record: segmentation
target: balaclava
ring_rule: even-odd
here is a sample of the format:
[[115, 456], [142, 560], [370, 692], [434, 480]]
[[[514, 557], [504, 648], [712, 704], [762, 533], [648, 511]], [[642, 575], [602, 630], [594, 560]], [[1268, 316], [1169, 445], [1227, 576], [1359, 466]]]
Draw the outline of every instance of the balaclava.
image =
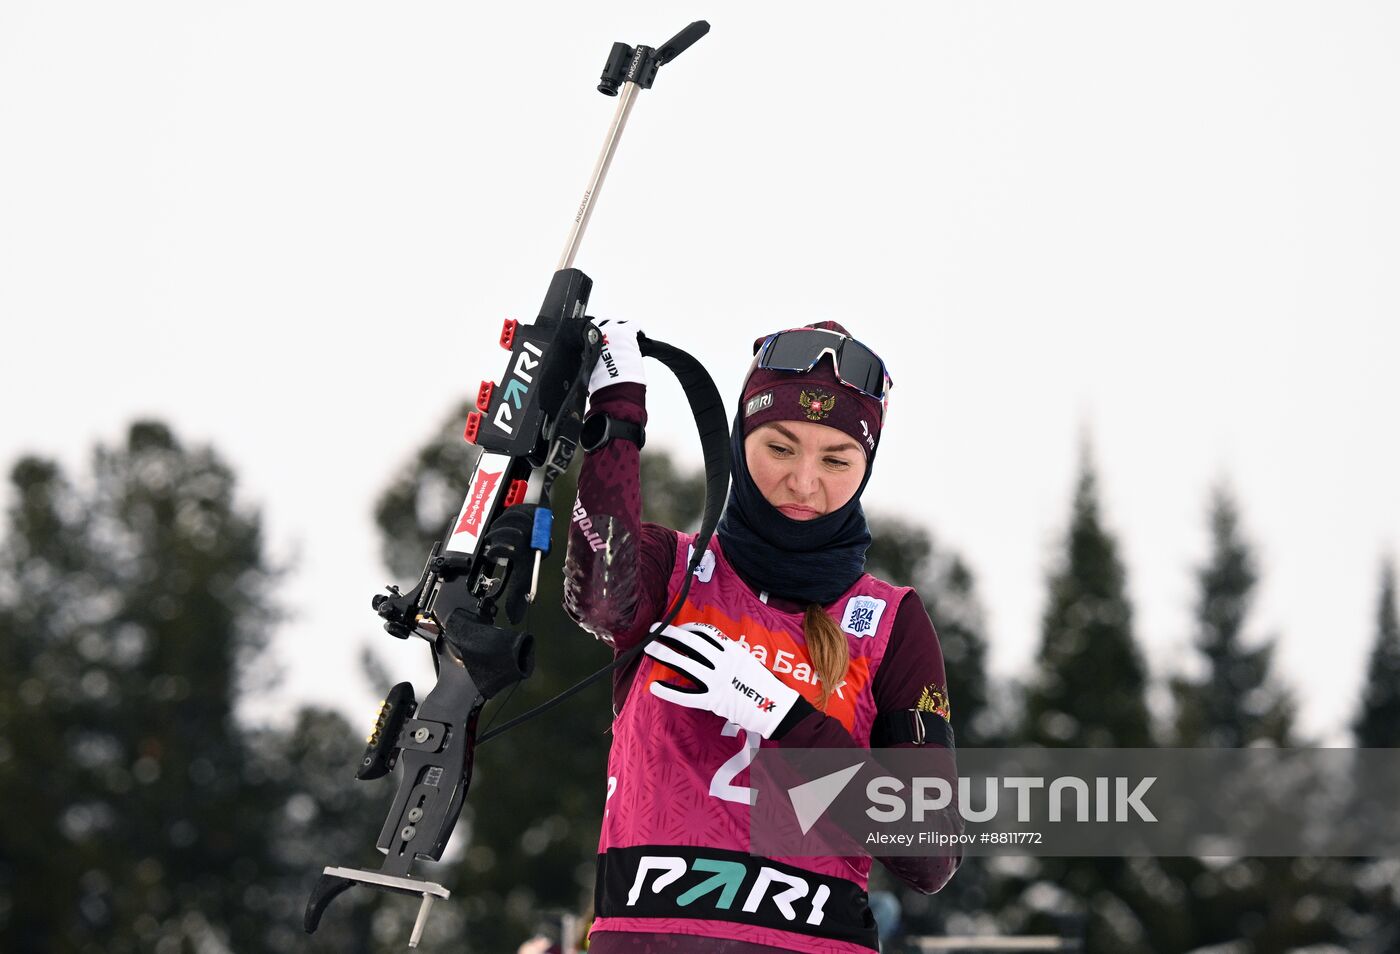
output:
[[[778, 597], [805, 603], [831, 604], [864, 573], [865, 555], [871, 536], [859, 501], [872, 471], [885, 409], [881, 402], [839, 382], [830, 356], [825, 356], [806, 373], [762, 369], [755, 366], [744, 383], [731, 434], [732, 482], [729, 497], [718, 526], [726, 557], [749, 583]], [[810, 421], [832, 426], [849, 435], [867, 451], [865, 476], [856, 492], [841, 508], [810, 520], [793, 520], [770, 505], [752, 480], [745, 457], [744, 439], [760, 425], [781, 420]], [[822, 322], [807, 326], [851, 335], [836, 322]]]

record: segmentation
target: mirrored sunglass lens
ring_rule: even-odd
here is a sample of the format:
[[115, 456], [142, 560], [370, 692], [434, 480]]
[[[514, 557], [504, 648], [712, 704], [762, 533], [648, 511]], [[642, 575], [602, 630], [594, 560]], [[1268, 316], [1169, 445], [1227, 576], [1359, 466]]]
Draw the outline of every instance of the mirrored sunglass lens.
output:
[[761, 363], [763, 367], [781, 370], [809, 370], [824, 348], [836, 347], [842, 342], [840, 336], [817, 330], [807, 330], [800, 332], [789, 332], [778, 334], [767, 347]]
[[840, 377], [843, 382], [877, 398], [883, 396], [885, 375], [883, 365], [879, 358], [865, 346], [854, 340], [847, 340], [840, 354]]

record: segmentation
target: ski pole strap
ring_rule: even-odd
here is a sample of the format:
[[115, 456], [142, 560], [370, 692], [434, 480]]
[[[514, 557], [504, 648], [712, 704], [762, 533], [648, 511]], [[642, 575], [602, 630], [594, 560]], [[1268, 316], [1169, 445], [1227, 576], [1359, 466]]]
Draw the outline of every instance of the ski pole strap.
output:
[[638, 334], [641, 355], [659, 360], [669, 368], [683, 387], [697, 425], [706, 475], [706, 496], [700, 530], [682, 587], [663, 620], [643, 639], [608, 665], [596, 671], [554, 697], [478, 737], [477, 744], [482, 744], [510, 729], [554, 707], [616, 669], [629, 665], [658, 633], [673, 622], [685, 600], [698, 567], [712, 538], [728, 494], [730, 467], [729, 425], [717, 387], [705, 367], [691, 355], [671, 345]]
[[906, 743], [918, 745], [934, 745], [949, 749], [955, 749], [953, 731], [947, 720], [937, 713], [913, 709], [907, 709], [883, 714], [877, 717], [872, 726], [870, 738], [872, 747], [884, 747]]
[[659, 360], [669, 368], [682, 386], [696, 422], [702, 449], [706, 478], [706, 496], [704, 512], [690, 567], [691, 573], [697, 567], [712, 536], [728, 494], [730, 467], [729, 423], [718, 389], [705, 367], [691, 355], [673, 346], [638, 333], [638, 341], [641, 355]]

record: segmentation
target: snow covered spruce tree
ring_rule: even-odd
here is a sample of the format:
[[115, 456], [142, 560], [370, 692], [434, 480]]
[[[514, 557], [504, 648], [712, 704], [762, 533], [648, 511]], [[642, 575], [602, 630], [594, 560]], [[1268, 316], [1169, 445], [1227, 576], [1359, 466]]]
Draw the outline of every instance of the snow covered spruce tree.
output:
[[[1397, 613], [1395, 561], [1387, 558], [1381, 562], [1373, 642], [1360, 701], [1351, 728], [1356, 745], [1361, 748], [1400, 749], [1400, 617]], [[1358, 858], [1349, 860], [1351, 894], [1347, 935], [1348, 948], [1363, 954], [1379, 954], [1400, 949], [1400, 858]], [[1358, 804], [1351, 818], [1393, 812], [1393, 805], [1373, 791], [1363, 789], [1357, 792]], [[1392, 792], [1400, 783], [1399, 777], [1388, 786]]]
[[[1133, 615], [1117, 541], [1102, 522], [1097, 478], [1087, 446], [1083, 450], [1063, 552], [1051, 568], [1036, 668], [1026, 692], [1020, 743], [1052, 747], [1136, 748], [1153, 746], [1154, 735], [1146, 699], [1148, 672], [1133, 632]], [[1167, 876], [1154, 859], [1092, 858], [998, 859], [990, 865], [1004, 880], [1002, 931], [1055, 933], [1066, 918], [1083, 920], [1085, 950], [1093, 954], [1124, 951], [1161, 952], [1181, 950], [1181, 914], [1184, 897], [1180, 886]]]
[[1132, 608], [1127, 594], [1125, 569], [1119, 557], [1117, 542], [1101, 522], [1097, 480], [1086, 448], [1083, 454], [1063, 555], [1050, 574], [1048, 600], [1043, 617], [1036, 672], [1026, 695], [1023, 740], [1037, 745], [1079, 747], [1142, 747], [1154, 744], [1146, 699], [1147, 669], [1132, 631]]
[[1400, 618], [1397, 614], [1395, 562], [1387, 559], [1382, 563], [1376, 613], [1376, 628], [1359, 709], [1352, 726], [1356, 744], [1361, 747], [1384, 748], [1400, 748]]
[[274, 785], [249, 777], [254, 757], [233, 711], [246, 674], [276, 615], [270, 595], [274, 574], [265, 555], [259, 516], [234, 502], [234, 473], [211, 450], [183, 448], [165, 425], [141, 421], [130, 428], [123, 446], [97, 448], [91, 478], [71, 484], [54, 462], [28, 457], [12, 469], [14, 500], [5, 534], [0, 641], [20, 668], [7, 671], [0, 697], [6, 741], [0, 771], [7, 809], [0, 825], [0, 947], [8, 951], [144, 951], [174, 944], [177, 948], [267, 950], [268, 896], [244, 893], [278, 873], [266, 819], [279, 807]]
[[236, 716], [242, 695], [268, 677], [263, 650], [279, 614], [273, 596], [278, 575], [267, 555], [259, 512], [238, 502], [234, 471], [210, 448], [184, 446], [164, 424], [148, 421], [131, 425], [122, 444], [97, 448], [91, 473], [70, 481], [56, 462], [35, 457], [21, 459], [11, 471], [11, 499], [0, 556], [0, 805], [0, 949], [14, 954], [151, 951], [380, 952], [368, 927], [379, 902], [375, 896], [354, 897], [355, 916], [322, 932], [309, 948], [299, 923], [309, 881], [328, 859], [349, 857], [346, 831], [379, 824], [349, 776], [363, 744], [341, 716], [307, 709], [295, 715], [291, 729], [246, 726]]
[[[1198, 676], [1177, 675], [1169, 681], [1175, 706], [1172, 740], [1179, 747], [1233, 748], [1294, 745], [1295, 700], [1273, 673], [1272, 658], [1277, 639], [1248, 637], [1248, 619], [1259, 580], [1259, 560], [1244, 532], [1238, 504], [1224, 483], [1211, 490], [1207, 511], [1210, 551], [1195, 571], [1196, 586], [1194, 646], [1200, 654], [1202, 666]], [[1189, 894], [1190, 947], [1241, 942], [1253, 950], [1272, 950], [1337, 940], [1332, 927], [1343, 899], [1336, 886], [1343, 871], [1325, 859], [1283, 858], [1200, 859], [1165, 858], [1161, 865], [1184, 884]]]
[[0, 804], [7, 808], [0, 816], [0, 949], [26, 954], [55, 950], [78, 950], [90, 917], [74, 917], [91, 878], [83, 856], [82, 834], [71, 829], [83, 815], [69, 817], [69, 810], [82, 801], [87, 770], [74, 759], [70, 737], [83, 723], [96, 721], [81, 689], [83, 666], [77, 665], [81, 607], [92, 604], [97, 586], [86, 574], [88, 553], [82, 543], [83, 501], [55, 462], [30, 457], [15, 464], [10, 476], [11, 505], [0, 553]]
[[1244, 630], [1258, 580], [1257, 560], [1241, 529], [1238, 505], [1223, 484], [1212, 492], [1209, 513], [1211, 553], [1196, 571], [1198, 590], [1195, 609], [1196, 631], [1193, 642], [1206, 664], [1201, 677], [1176, 676], [1170, 682], [1175, 705], [1174, 744], [1185, 747], [1241, 747], [1261, 743], [1291, 745], [1293, 702], [1288, 692], [1274, 681], [1270, 667], [1276, 641], [1272, 638], [1247, 645]]

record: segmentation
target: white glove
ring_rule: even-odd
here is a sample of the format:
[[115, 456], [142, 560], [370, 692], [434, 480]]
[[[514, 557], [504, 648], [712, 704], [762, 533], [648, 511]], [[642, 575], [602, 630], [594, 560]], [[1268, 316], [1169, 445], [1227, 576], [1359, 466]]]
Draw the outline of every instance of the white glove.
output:
[[592, 394], [609, 385], [626, 382], [646, 384], [642, 357], [637, 339], [640, 330], [634, 322], [603, 319], [595, 323], [604, 336], [603, 348], [590, 380], [588, 393]]
[[669, 626], [645, 648], [645, 652], [696, 684], [695, 688], [682, 688], [659, 681], [652, 682], [650, 692], [659, 698], [685, 707], [708, 710], [765, 738], [769, 737], [800, 697], [798, 691], [785, 684], [745, 649], [712, 627], [704, 624], [689, 624], [685, 627]]

